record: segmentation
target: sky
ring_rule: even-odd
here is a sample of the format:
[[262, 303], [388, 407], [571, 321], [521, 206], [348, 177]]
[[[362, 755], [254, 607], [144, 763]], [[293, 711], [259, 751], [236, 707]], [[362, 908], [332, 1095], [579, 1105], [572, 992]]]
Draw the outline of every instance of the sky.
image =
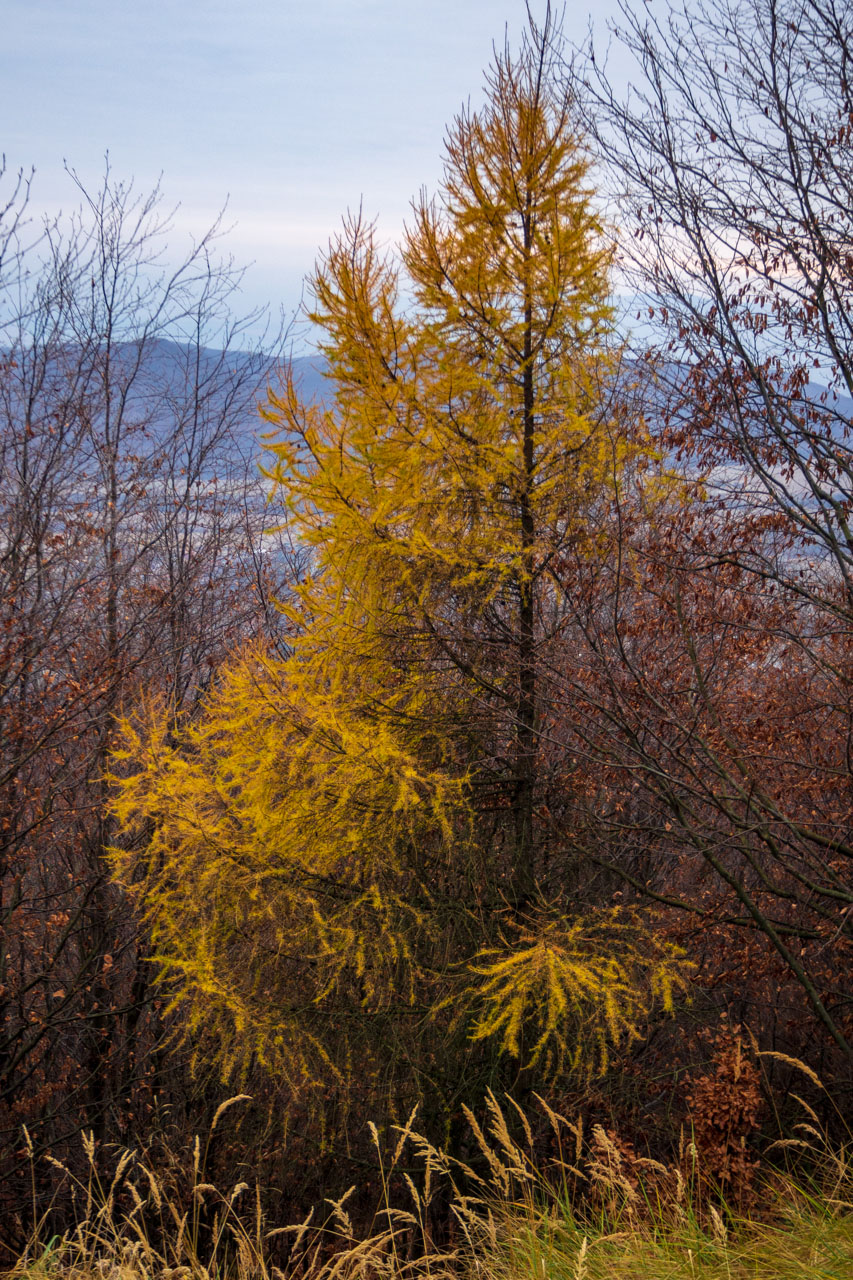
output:
[[[174, 236], [176, 254], [183, 238], [202, 234], [226, 203], [227, 249], [247, 269], [243, 296], [246, 308], [265, 303], [290, 313], [299, 303], [302, 280], [346, 211], [362, 205], [390, 240], [398, 233], [413, 195], [438, 183], [444, 129], [465, 100], [477, 104], [494, 41], [516, 43], [526, 21], [524, 0], [0, 0], [0, 148], [9, 171], [36, 169], [29, 210], [50, 215], [74, 207], [79, 198], [62, 165], [74, 167], [85, 185], [98, 187], [108, 151], [113, 174], [147, 193], [161, 176], [166, 207], [177, 205]], [[569, 41], [583, 43], [590, 23], [589, 7], [569, 1], [563, 26]], [[597, 36], [606, 37], [605, 22], [617, 15], [617, 0], [597, 0], [594, 21]], [[545, 7], [533, 0], [534, 15]]]

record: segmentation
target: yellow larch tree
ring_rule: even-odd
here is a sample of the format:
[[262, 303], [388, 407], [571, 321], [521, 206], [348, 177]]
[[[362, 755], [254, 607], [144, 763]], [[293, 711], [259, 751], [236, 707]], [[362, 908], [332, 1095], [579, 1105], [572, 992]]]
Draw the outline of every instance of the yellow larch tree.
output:
[[307, 403], [287, 375], [263, 411], [271, 430], [269, 475], [293, 533], [310, 551], [310, 571], [284, 603], [292, 644], [286, 660], [258, 650], [235, 656], [194, 723], [174, 726], [167, 708], [149, 708], [128, 722], [115, 774], [125, 851], [115, 851], [116, 874], [137, 896], [150, 924], [159, 962], [187, 1016], [232, 1067], [257, 1059], [284, 1073], [294, 1091], [315, 1082], [383, 1089], [401, 1109], [414, 1096], [436, 1089], [445, 1108], [468, 1078], [461, 1064], [475, 1040], [555, 1069], [601, 1065], [611, 1042], [634, 1034], [657, 993], [665, 1004], [681, 979], [678, 958], [632, 918], [566, 923], [560, 850], [538, 814], [544, 800], [541, 725], [549, 709], [544, 657], [559, 643], [562, 615], [553, 566], [569, 548], [595, 554], [595, 512], [609, 503], [617, 478], [639, 455], [607, 410], [614, 372], [608, 252], [589, 187], [588, 162], [555, 68], [552, 23], [530, 28], [519, 53], [496, 56], [481, 110], [461, 112], [448, 132], [443, 183], [436, 198], [419, 198], [400, 254], [382, 251], [374, 226], [351, 216], [312, 279], [313, 312], [330, 375], [329, 403]]

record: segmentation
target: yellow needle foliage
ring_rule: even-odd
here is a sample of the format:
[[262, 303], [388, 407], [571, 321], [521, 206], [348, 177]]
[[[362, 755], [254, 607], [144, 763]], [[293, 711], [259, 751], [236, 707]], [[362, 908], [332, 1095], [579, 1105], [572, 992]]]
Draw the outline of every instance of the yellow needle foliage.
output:
[[[125, 835], [114, 856], [116, 876], [137, 896], [151, 928], [157, 958], [193, 1028], [207, 1032], [227, 1070], [258, 1060], [283, 1073], [295, 1091], [312, 1082], [415, 1091], [458, 1074], [472, 1034], [519, 1053], [525, 1018], [540, 1026], [533, 1055], [541, 1059], [546, 1039], [562, 1043], [554, 1067], [577, 1061], [578, 1003], [564, 997], [569, 962], [596, 1045], [635, 1033], [661, 979], [659, 950], [634, 927], [630, 961], [522, 941], [518, 955], [483, 961], [508, 911], [520, 920], [541, 896], [546, 858], [536, 817], [541, 798], [541, 724], [551, 712], [541, 667], [560, 638], [560, 594], [552, 572], [560, 555], [596, 552], [593, 530], [624, 469], [641, 459], [608, 408], [615, 367], [608, 299], [610, 258], [588, 184], [588, 163], [552, 60], [554, 30], [530, 31], [518, 56], [499, 56], [487, 80], [485, 106], [457, 117], [447, 137], [444, 181], [436, 199], [419, 198], [399, 256], [384, 251], [362, 216], [349, 218], [317, 268], [311, 285], [334, 401], [306, 404], [291, 377], [269, 395], [270, 477], [293, 534], [310, 550], [310, 572], [283, 604], [292, 648], [284, 661], [259, 649], [234, 656], [195, 722], [175, 727], [166, 708], [148, 708], [124, 724], [125, 744], [116, 761], [116, 810]], [[453, 1033], [445, 998], [477, 980], [485, 1006], [457, 1031], [457, 1057], [436, 1038]], [[550, 850], [548, 894], [559, 896]]]
[[[115, 810], [126, 833], [144, 829], [147, 842], [141, 859], [137, 853], [115, 850], [115, 870], [131, 890], [140, 894], [164, 975], [175, 980], [175, 1003], [188, 1003], [190, 1029], [218, 1046], [225, 1074], [255, 1059], [286, 1074], [293, 1089], [343, 1072], [350, 1021], [359, 1029], [360, 1012], [411, 1005], [415, 998], [413, 951], [431, 927], [423, 887], [412, 877], [414, 849], [423, 865], [451, 844], [456, 811], [462, 812], [459, 780], [421, 766], [387, 726], [355, 702], [355, 689], [346, 703], [314, 683], [310, 668], [295, 661], [285, 667], [262, 652], [246, 653], [232, 662], [204, 711], [175, 736], [167, 708], [150, 708], [124, 725], [125, 742], [115, 762], [132, 761], [134, 769], [118, 782]], [[455, 828], [464, 840], [464, 824], [456, 817]]]
[[[613, 1046], [641, 1038], [651, 999], [666, 1012], [673, 1013], [675, 995], [685, 992], [687, 972], [680, 949], [655, 937], [640, 916], [616, 908], [568, 923], [544, 913], [530, 924], [519, 926], [514, 942], [481, 951], [469, 971], [480, 982], [470, 985], [459, 1007], [476, 1015], [471, 1034], [473, 1041], [497, 1037], [503, 1050], [538, 1067], [546, 1079], [572, 1070], [598, 1074], [607, 1070]], [[570, 1041], [564, 1032], [569, 1025], [574, 1031]]]

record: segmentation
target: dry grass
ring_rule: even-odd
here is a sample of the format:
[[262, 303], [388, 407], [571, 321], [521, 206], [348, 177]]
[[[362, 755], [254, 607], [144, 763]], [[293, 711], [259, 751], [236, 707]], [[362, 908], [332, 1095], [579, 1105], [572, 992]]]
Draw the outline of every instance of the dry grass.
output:
[[[183, 1193], [127, 1151], [107, 1181], [100, 1178], [92, 1139], [85, 1140], [88, 1176], [82, 1181], [65, 1169], [63, 1193], [76, 1196], [78, 1225], [60, 1238], [45, 1239], [44, 1223], [9, 1276], [24, 1280], [612, 1280], [848, 1280], [853, 1273], [853, 1172], [845, 1150], [831, 1149], [814, 1112], [803, 1102], [805, 1118], [795, 1136], [774, 1145], [782, 1157], [810, 1156], [811, 1180], [778, 1173], [766, 1187], [763, 1220], [739, 1220], [694, 1177], [690, 1144], [671, 1167], [641, 1158], [598, 1126], [589, 1135], [541, 1101], [538, 1113], [526, 1115], [510, 1101], [503, 1107], [489, 1094], [482, 1123], [468, 1114], [475, 1156], [468, 1164], [448, 1156], [415, 1131], [414, 1116], [398, 1130], [395, 1149], [383, 1160], [384, 1145], [373, 1129], [385, 1196], [372, 1230], [360, 1236], [348, 1214], [349, 1193], [328, 1205], [326, 1219], [279, 1228], [264, 1219], [258, 1190], [241, 1183], [223, 1191], [204, 1181], [204, 1157], [197, 1139]], [[430, 1207], [439, 1192], [449, 1204], [458, 1242], [453, 1249], [436, 1249], [430, 1234]], [[400, 1167], [403, 1151], [422, 1171], [417, 1183]], [[406, 1206], [390, 1204], [390, 1185], [407, 1187]], [[247, 1100], [242, 1097], [226, 1101], [216, 1113], [213, 1128], [231, 1105]], [[288, 1255], [283, 1271], [271, 1261]]]

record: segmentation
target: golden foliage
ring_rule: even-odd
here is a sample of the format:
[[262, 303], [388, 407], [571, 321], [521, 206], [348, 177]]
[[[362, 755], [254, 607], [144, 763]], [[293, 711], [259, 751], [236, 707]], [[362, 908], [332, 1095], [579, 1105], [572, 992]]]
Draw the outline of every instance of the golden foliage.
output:
[[[609, 406], [616, 352], [609, 346], [609, 257], [587, 182], [588, 162], [552, 65], [548, 33], [531, 32], [518, 58], [498, 57], [481, 112], [462, 112], [448, 134], [444, 183], [437, 199], [417, 201], [400, 262], [381, 252], [374, 227], [349, 217], [311, 281], [334, 403], [306, 404], [288, 373], [262, 413], [271, 428], [269, 476], [294, 536], [311, 551], [310, 571], [281, 605], [290, 633], [286, 660], [258, 649], [234, 656], [193, 723], [173, 725], [168, 708], [150, 707], [126, 721], [114, 779], [122, 840], [114, 855], [115, 875], [140, 899], [163, 975], [228, 1072], [257, 1060], [284, 1074], [294, 1092], [317, 1081], [394, 1089], [397, 1069], [421, 1088], [418, 1040], [429, 1037], [458, 967], [480, 952], [481, 1006], [475, 1039], [499, 1034], [503, 1048], [519, 1053], [524, 1020], [546, 1008], [535, 1056], [555, 1070], [580, 1059], [571, 1020], [602, 1024], [597, 1049], [638, 1025], [641, 1003], [668, 996], [674, 979], [663, 961], [642, 968], [638, 926], [635, 951], [620, 949], [619, 933], [547, 926], [548, 943], [525, 941], [518, 955], [490, 955], [507, 901], [527, 910], [539, 888], [534, 810], [541, 724], [548, 696], [536, 670], [560, 634], [560, 604], [552, 566], [562, 553], [595, 553], [595, 529], [629, 462], [641, 467], [640, 434], [622, 431]], [[533, 988], [550, 974], [543, 1005]], [[572, 1047], [544, 1055], [545, 1040]]]
[[613, 1048], [642, 1036], [644, 1023], [652, 1007], [673, 1013], [675, 995], [686, 991], [688, 970], [681, 949], [659, 939], [638, 914], [617, 907], [570, 922], [545, 913], [517, 929], [518, 939], [511, 945], [483, 949], [468, 969], [477, 980], [465, 993], [477, 1012], [471, 1035], [476, 1040], [496, 1037], [502, 1049], [529, 1065], [539, 1064], [546, 1079], [569, 1070], [605, 1072]]
[[[244, 655], [224, 673], [199, 720], [175, 732], [166, 709], [151, 707], [142, 722], [124, 721], [124, 744], [115, 762], [132, 761], [137, 771], [117, 779], [115, 810], [125, 834], [124, 847], [113, 852], [114, 873], [140, 898], [163, 974], [174, 980], [175, 1003], [187, 1002], [191, 1029], [204, 1025], [220, 1042], [225, 1071], [246, 1065], [252, 1056], [287, 1073], [294, 1088], [337, 1070], [324, 1043], [329, 1035], [345, 1039], [338, 999], [375, 1011], [415, 999], [411, 949], [428, 926], [417, 894], [407, 894], [406, 850], [446, 852], [455, 828], [462, 835], [460, 782], [424, 768], [396, 742], [389, 727], [370, 723], [354, 709], [308, 702], [300, 680], [291, 691], [276, 660], [259, 652]], [[132, 838], [138, 832], [148, 840], [141, 860]]]

